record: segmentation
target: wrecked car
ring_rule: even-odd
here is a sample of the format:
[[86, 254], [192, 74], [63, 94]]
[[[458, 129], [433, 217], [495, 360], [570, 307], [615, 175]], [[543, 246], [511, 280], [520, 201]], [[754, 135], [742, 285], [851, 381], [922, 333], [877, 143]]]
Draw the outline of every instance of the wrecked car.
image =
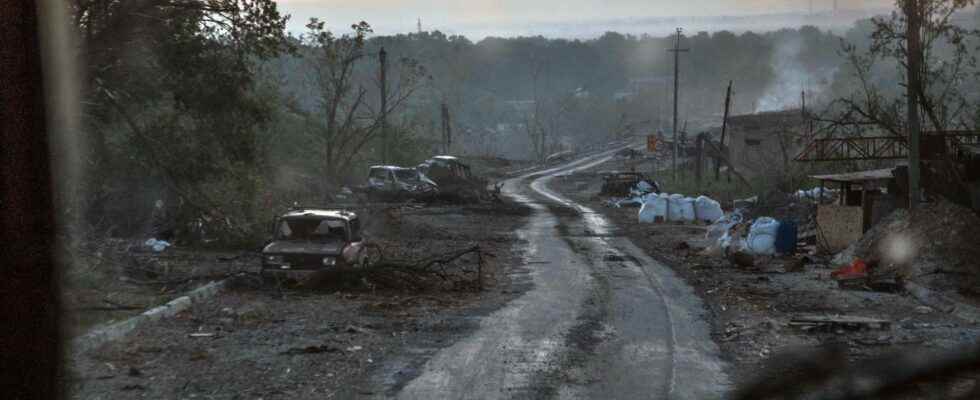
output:
[[418, 166], [417, 170], [440, 185], [444, 182], [455, 180], [467, 180], [472, 178], [470, 167], [454, 156], [442, 155], [435, 156], [424, 162]]
[[616, 155], [617, 157], [631, 160], [636, 159], [640, 159], [644, 158], [644, 152], [631, 148], [626, 148], [617, 152]]
[[570, 160], [574, 156], [574, 152], [569, 150], [567, 151], [563, 151], [552, 154], [546, 157], [545, 163], [549, 163], [565, 161]]
[[428, 177], [438, 185], [440, 197], [447, 200], [456, 201], [474, 201], [489, 197], [487, 190], [487, 181], [479, 178], [472, 174], [470, 167], [455, 156], [440, 155], [432, 157], [421, 164], [417, 168], [423, 176]]
[[364, 242], [360, 229], [360, 221], [357, 214], [348, 211], [313, 208], [294, 208], [275, 218], [272, 227], [271, 237], [262, 250], [261, 272], [289, 270], [316, 270], [357, 267], [365, 267], [367, 256]]
[[[646, 177], [641, 173], [637, 172], [629, 172], [615, 171], [603, 174], [603, 183], [601, 188], [600, 195], [616, 197], [626, 197], [631, 195], [631, 190], [640, 187], [649, 188], [643, 192], [650, 193], [660, 193], [660, 190], [656, 182]], [[639, 185], [644, 181], [647, 185]]]
[[366, 189], [369, 196], [386, 199], [421, 198], [435, 194], [438, 190], [438, 185], [427, 177], [417, 169], [394, 166], [371, 166]]

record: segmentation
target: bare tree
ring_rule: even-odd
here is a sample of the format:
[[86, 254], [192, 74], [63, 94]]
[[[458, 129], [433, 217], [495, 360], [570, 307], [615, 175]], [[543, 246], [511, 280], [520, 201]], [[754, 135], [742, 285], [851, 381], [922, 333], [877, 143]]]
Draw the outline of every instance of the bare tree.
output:
[[927, 118], [929, 130], [973, 129], [977, 125], [975, 103], [970, 100], [963, 82], [980, 77], [977, 60], [970, 46], [975, 45], [980, 33], [954, 23], [953, 17], [955, 13], [973, 5], [975, 0], [896, 0], [896, 10], [889, 15], [872, 18], [871, 44], [867, 50], [859, 49], [855, 44], [843, 43], [843, 49], [856, 89], [852, 93], [834, 100], [828, 109], [830, 114], [817, 118], [826, 123], [824, 130], [851, 133], [870, 128], [876, 128], [897, 136], [904, 136], [906, 123], [906, 96], [892, 86], [891, 81], [878, 78], [883, 66], [895, 65], [903, 77], [908, 75], [910, 52], [907, 39], [906, 27], [910, 7], [917, 7], [918, 17], [921, 21], [921, 44], [917, 50], [922, 61], [919, 82], [911, 88]]
[[311, 49], [312, 55], [308, 57], [319, 96], [319, 106], [323, 114], [311, 119], [312, 127], [311, 133], [322, 149], [324, 173], [328, 182], [335, 182], [349, 170], [355, 158], [362, 153], [370, 142], [382, 133], [382, 119], [384, 115], [390, 115], [407, 101], [418, 87], [424, 72], [419, 64], [409, 59], [402, 59], [400, 65], [402, 69], [397, 86], [389, 92], [385, 110], [374, 109], [367, 100], [369, 90], [355, 78], [357, 65], [365, 56], [365, 43], [367, 36], [373, 32], [369, 24], [363, 21], [351, 26], [353, 33], [337, 36], [324, 29], [324, 22], [312, 18], [307, 26], [308, 31], [302, 38], [304, 44]]
[[[828, 108], [828, 116], [816, 118], [824, 122], [824, 130], [829, 134], [839, 133], [860, 136], [868, 129], [883, 131], [900, 138], [907, 138], [910, 151], [909, 190], [916, 193], [919, 186], [918, 139], [920, 131], [977, 130], [980, 113], [976, 100], [976, 82], [980, 75], [973, 49], [980, 39], [980, 32], [954, 23], [956, 13], [974, 5], [975, 0], [895, 0], [896, 10], [887, 16], [872, 18], [871, 42], [867, 50], [860, 50], [853, 44], [844, 43], [843, 49], [857, 90], [832, 102]], [[966, 192], [961, 172], [946, 154], [946, 161], [932, 163], [932, 186], [953, 199], [963, 199]], [[882, 66], [897, 66], [897, 77], [903, 85], [895, 85], [893, 80], [881, 79]], [[910, 195], [910, 206], [914, 207], [918, 197]], [[919, 124], [919, 112], [925, 115], [926, 122]]]

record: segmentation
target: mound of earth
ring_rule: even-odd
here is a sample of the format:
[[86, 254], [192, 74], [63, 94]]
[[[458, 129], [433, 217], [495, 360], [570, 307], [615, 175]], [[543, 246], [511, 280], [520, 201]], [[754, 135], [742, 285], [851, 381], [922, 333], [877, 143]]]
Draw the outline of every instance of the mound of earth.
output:
[[903, 278], [921, 283], [936, 289], [949, 289], [976, 296], [980, 295], [980, 217], [971, 210], [944, 200], [926, 204], [913, 212], [903, 209], [896, 210], [877, 224], [858, 241], [833, 258], [836, 265], [846, 264], [855, 258], [878, 263], [880, 271], [893, 271]]

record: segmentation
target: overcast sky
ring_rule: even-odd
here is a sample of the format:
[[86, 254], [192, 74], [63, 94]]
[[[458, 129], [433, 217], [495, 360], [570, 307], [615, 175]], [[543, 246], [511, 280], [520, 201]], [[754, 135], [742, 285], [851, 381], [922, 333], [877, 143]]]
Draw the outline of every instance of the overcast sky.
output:
[[[298, 33], [310, 17], [319, 17], [333, 27], [344, 27], [361, 20], [368, 21], [379, 35], [415, 31], [417, 18], [421, 18], [423, 29], [463, 34], [477, 40], [486, 35], [508, 36], [513, 32], [534, 34], [535, 26], [540, 24], [543, 31], [552, 32], [546, 26], [566, 24], [582, 24], [626, 18], [742, 15], [784, 13], [807, 13], [810, 7], [811, 0], [278, 0], [282, 11], [294, 15], [289, 29]], [[839, 9], [880, 8], [894, 4], [894, 0], [837, 0]], [[833, 9], [834, 0], [812, 0], [815, 13]]]

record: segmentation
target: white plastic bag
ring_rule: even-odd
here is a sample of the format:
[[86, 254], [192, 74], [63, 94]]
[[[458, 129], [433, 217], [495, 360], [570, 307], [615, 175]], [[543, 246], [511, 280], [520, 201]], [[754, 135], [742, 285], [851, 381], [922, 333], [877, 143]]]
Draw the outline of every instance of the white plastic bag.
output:
[[677, 222], [682, 221], [682, 206], [681, 202], [684, 198], [683, 195], [677, 194], [676, 193], [667, 196], [667, 207], [666, 220], [672, 222]]
[[636, 190], [643, 194], [652, 192], [654, 188], [654, 187], [647, 182], [645, 181], [641, 181], [636, 184]]
[[695, 201], [696, 216], [698, 220], [709, 222], [716, 222], [724, 217], [724, 213], [721, 208], [720, 203], [706, 196], [699, 196]]
[[647, 199], [643, 201], [643, 202], [638, 214], [638, 221], [641, 223], [651, 223], [655, 222], [656, 216], [656, 199]]
[[746, 241], [746, 247], [745, 249], [748, 253], [760, 255], [771, 255], [775, 253], [775, 248], [774, 244], [779, 226], [779, 222], [772, 218], [768, 217], [759, 217], [752, 225]]
[[686, 197], [679, 200], [680, 206], [681, 220], [687, 222], [692, 222], [696, 220], [695, 198]]
[[669, 197], [665, 194], [650, 193], [642, 197], [642, 206], [639, 215], [639, 222], [644, 223], [650, 223], [655, 222], [658, 217], [665, 221], [667, 220], [669, 205]]
[[722, 236], [726, 235], [731, 228], [737, 224], [742, 222], [743, 218], [741, 212], [735, 211], [726, 215], [724, 215], [707, 228], [707, 232], [705, 238], [711, 240], [719, 240]]
[[152, 238], [145, 241], [144, 245], [151, 248], [155, 252], [161, 252], [171, 245], [169, 242], [155, 239], [156, 238]]
[[665, 221], [667, 220], [669, 205], [669, 200], [668, 195], [664, 194], [657, 195], [650, 195], [651, 200], [654, 204], [654, 211], [655, 215], [659, 217]]
[[730, 249], [737, 249], [741, 250], [746, 248], [746, 242], [738, 231], [727, 231], [727, 229], [718, 240], [717, 244], [723, 254], [729, 253]]

